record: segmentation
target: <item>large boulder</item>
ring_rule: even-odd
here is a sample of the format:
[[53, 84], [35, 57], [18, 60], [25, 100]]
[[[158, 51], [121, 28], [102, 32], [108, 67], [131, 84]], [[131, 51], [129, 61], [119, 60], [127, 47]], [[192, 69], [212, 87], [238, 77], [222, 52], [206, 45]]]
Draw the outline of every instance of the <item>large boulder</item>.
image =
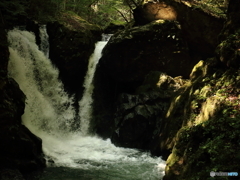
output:
[[130, 94], [135, 93], [136, 88], [142, 84], [146, 75], [151, 71], [160, 71], [165, 73], [174, 77], [177, 76], [189, 77], [191, 70], [194, 65], [196, 60], [190, 57], [187, 44], [183, 39], [181, 35], [181, 31], [173, 21], [157, 21], [149, 24], [124, 30], [113, 35], [103, 50], [102, 58], [100, 59], [96, 70], [94, 82], [95, 89], [94, 90], [94, 115], [95, 119], [93, 125], [93, 131], [95, 131], [102, 136], [107, 137], [111, 136], [111, 132], [113, 131], [114, 121], [114, 116], [113, 115], [116, 109], [116, 102], [120, 93], [126, 93]]
[[100, 60], [99, 65], [101, 68], [105, 68], [106, 72], [110, 75], [112, 79], [120, 83], [142, 83], [146, 75], [151, 71], [159, 71], [164, 72], [171, 76], [178, 76], [189, 77], [191, 70], [195, 63], [191, 61], [189, 54], [188, 47], [182, 37], [180, 31], [175, 23], [170, 21], [156, 21], [144, 26], [140, 26], [125, 30], [112, 36], [112, 37], [104, 49], [102, 57]]
[[134, 18], [136, 24], [141, 25], [143, 25], [153, 21], [161, 19], [166, 20], [176, 20], [177, 16], [177, 14], [173, 6], [168, 5], [164, 2], [163, 1], [159, 2], [150, 1], [146, 1], [144, 2], [133, 10], [133, 14]]
[[161, 127], [163, 116], [169, 105], [171, 97], [176, 90], [180, 88], [183, 82], [180, 77], [173, 78], [163, 73], [155, 71], [148, 74], [144, 82], [137, 90], [135, 95], [126, 94], [122, 94], [119, 96], [117, 110], [115, 116], [115, 131], [111, 139], [113, 143], [119, 146], [134, 148], [145, 149], [149, 150], [150, 146], [153, 141], [153, 137], [160, 133], [159, 131]]
[[[144, 3], [136, 8], [134, 11], [134, 17], [137, 25], [142, 25], [159, 19], [168, 20], [175, 20], [179, 23], [179, 27], [181, 27], [184, 38], [189, 45], [191, 52], [192, 56], [197, 56], [202, 59], [213, 56], [215, 49], [219, 42], [218, 40], [218, 36], [222, 29], [225, 21], [225, 17], [208, 10], [205, 4], [204, 8], [200, 8], [201, 6], [194, 1], [185, 1], [173, 0], [171, 1], [165, 0], [153, 3], [151, 1]], [[221, 11], [220, 9], [215, 11]]]

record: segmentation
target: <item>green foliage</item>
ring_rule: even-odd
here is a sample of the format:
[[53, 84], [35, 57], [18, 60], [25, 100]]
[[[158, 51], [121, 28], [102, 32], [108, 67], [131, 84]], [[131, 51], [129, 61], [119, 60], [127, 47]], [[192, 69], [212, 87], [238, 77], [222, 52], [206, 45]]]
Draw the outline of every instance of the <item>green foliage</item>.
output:
[[24, 19], [28, 18], [36, 20], [40, 22], [47, 22], [53, 18], [56, 15], [57, 11], [57, 5], [54, 1], [44, 0], [13, 0], [9, 1], [7, 0], [4, 0], [0, 1], [0, 16], [5, 23], [11, 24], [11, 22], [16, 22], [12, 24], [16, 25], [17, 24], [19, 20], [24, 22]]
[[226, 17], [226, 13], [228, 4], [228, 0], [207, 0], [197, 1], [195, 0], [194, 3], [194, 8], [199, 8], [204, 10], [204, 11], [209, 13], [210, 14], [215, 15], [221, 17]]
[[1, 0], [0, 3], [0, 9], [1, 21], [3, 21], [3, 17], [5, 21], [9, 21], [14, 20], [19, 16], [26, 15], [26, 2], [19, 0], [14, 0], [10, 1], [6, 0]]
[[[188, 165], [183, 171], [187, 171], [181, 179], [205, 179], [209, 178], [209, 174], [211, 171], [220, 172], [239, 172], [240, 170], [239, 164], [240, 158], [240, 117], [239, 115], [234, 118], [229, 117], [229, 114], [225, 114], [227, 115], [223, 117], [217, 117], [196, 126], [190, 127], [183, 127], [179, 135], [179, 140], [176, 146], [177, 150], [177, 155], [185, 158], [185, 160]], [[223, 178], [228, 179], [227, 176]]]
[[126, 21], [127, 21], [131, 18], [130, 13], [129, 7], [125, 5], [122, 0], [71, 0], [65, 1], [67, 0], [54, 0], [54, 3], [56, 3], [59, 12], [62, 12], [71, 11], [75, 13], [85, 19], [89, 22], [95, 24], [102, 25], [100, 26], [105, 26], [111, 22], [116, 22], [121, 24]]
[[21, 15], [25, 14], [25, 9], [26, 5], [23, 1], [19, 0], [7, 1], [8, 0], [3, 0], [1, 1], [0, 2], [0, 9], [2, 13], [8, 13], [14, 16], [17, 15]]
[[[119, 24], [123, 24], [125, 22], [129, 22], [133, 19], [132, 10], [137, 6], [143, 3], [143, 0], [12, 0], [10, 1], [6, 0], [2, 0], [0, 3], [0, 11], [6, 21], [16, 20], [20, 16], [24, 16], [44, 23], [49, 21], [54, 20], [54, 17], [58, 17], [59, 13], [69, 11], [73, 12], [85, 19], [91, 23], [100, 25], [105, 26], [112, 22]], [[207, 9], [217, 7], [218, 10], [222, 10], [221, 9], [223, 2], [219, 3], [215, 0], [210, 0], [199, 3], [195, 6]], [[223, 12], [216, 12], [221, 14]]]

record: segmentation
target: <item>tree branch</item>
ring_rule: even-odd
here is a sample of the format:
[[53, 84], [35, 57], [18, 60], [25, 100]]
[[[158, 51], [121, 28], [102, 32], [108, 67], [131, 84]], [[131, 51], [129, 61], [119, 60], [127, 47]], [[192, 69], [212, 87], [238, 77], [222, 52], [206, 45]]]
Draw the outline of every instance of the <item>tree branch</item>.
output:
[[124, 19], [128, 24], [129, 21], [128, 20], [121, 11], [116, 8], [114, 8]]

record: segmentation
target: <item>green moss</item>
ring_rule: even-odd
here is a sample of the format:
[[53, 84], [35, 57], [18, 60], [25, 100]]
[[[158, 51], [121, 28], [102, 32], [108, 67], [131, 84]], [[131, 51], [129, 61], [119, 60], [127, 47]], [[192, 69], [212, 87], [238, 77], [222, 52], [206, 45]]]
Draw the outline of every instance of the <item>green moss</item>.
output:
[[[240, 81], [235, 79], [239, 79], [239, 72], [234, 69], [229, 69], [226, 71], [219, 69], [213, 73], [208, 61], [202, 61], [195, 66], [192, 74], [192, 78], [187, 91], [177, 95], [173, 100], [168, 112], [172, 117], [176, 117], [176, 112], [182, 112], [183, 120], [182, 126], [178, 131], [173, 139], [175, 139], [175, 145], [167, 161], [166, 173], [169, 179], [184, 180], [211, 179], [209, 174], [211, 171], [220, 172], [232, 172], [230, 171], [240, 172], [239, 161], [240, 163]], [[220, 177], [217, 179], [231, 179], [227, 177]], [[174, 112], [173, 109], [178, 109], [179, 110]], [[175, 118], [175, 122], [180, 120]]]
[[[239, 48], [239, 42], [240, 44], [239, 38], [240, 34], [240, 30], [239, 29], [234, 32], [230, 34], [230, 32], [227, 33], [229, 33], [225, 40], [222, 41], [218, 46], [216, 50], [217, 53], [219, 57], [219, 60], [225, 64], [226, 66], [235, 68], [240, 67], [239, 58], [240, 53]], [[224, 34], [223, 35], [224, 37]]]
[[91, 24], [73, 12], [72, 11], [68, 11], [63, 13], [59, 16], [58, 21], [66, 27], [70, 29], [70, 30], [81, 31], [94, 30], [99, 31], [102, 29], [98, 26], [93, 24]]

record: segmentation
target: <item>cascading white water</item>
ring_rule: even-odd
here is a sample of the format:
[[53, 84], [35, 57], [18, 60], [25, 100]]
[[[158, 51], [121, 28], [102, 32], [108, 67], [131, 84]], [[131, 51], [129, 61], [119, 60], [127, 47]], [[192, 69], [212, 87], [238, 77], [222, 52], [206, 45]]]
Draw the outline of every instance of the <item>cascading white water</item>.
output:
[[8, 40], [10, 45], [9, 49], [10, 53], [10, 59], [8, 67], [9, 75], [15, 79], [19, 83], [20, 87], [27, 97], [25, 112], [22, 118], [24, 124], [31, 130], [35, 133], [39, 130], [43, 130], [50, 133], [57, 132], [61, 129], [67, 132], [70, 130], [70, 124], [74, 117], [74, 110], [71, 105], [72, 101], [63, 90], [63, 86], [58, 80], [58, 70], [54, 68], [48, 58], [46, 58], [43, 52], [39, 51], [38, 47], [35, 42], [35, 37], [32, 33], [25, 31], [21, 31], [16, 29], [8, 32]]
[[83, 85], [85, 89], [81, 100], [79, 103], [80, 111], [79, 109], [79, 114], [81, 122], [81, 131], [83, 135], [87, 135], [89, 126], [89, 123], [92, 117], [91, 118], [92, 113], [92, 109], [91, 106], [93, 101], [92, 97], [93, 89], [94, 87], [92, 83], [94, 75], [95, 70], [99, 59], [100, 59], [102, 50], [107, 43], [107, 41], [101, 41], [96, 43], [94, 52], [91, 56], [89, 60], [88, 69], [87, 73], [85, 77], [85, 80]]
[[[72, 101], [63, 90], [63, 85], [58, 79], [58, 71], [52, 65], [49, 59], [38, 48], [35, 42], [35, 38], [33, 34], [26, 31], [22, 31], [15, 29], [8, 32], [10, 59], [8, 68], [10, 76], [16, 80], [27, 97], [25, 112], [22, 118], [24, 124], [35, 134], [43, 139], [43, 150], [46, 158], [54, 161], [54, 164], [49, 163], [48, 166], [53, 166], [57, 168], [66, 167], [82, 170], [80, 174], [86, 171], [79, 179], [118, 180], [122, 179], [129, 180], [150, 180], [161, 179], [164, 173], [165, 162], [159, 158], [153, 158], [147, 153], [132, 149], [115, 147], [109, 140], [103, 140], [97, 137], [93, 137], [87, 136], [88, 123], [91, 118], [91, 103], [91, 95], [93, 86], [91, 84], [96, 64], [101, 54], [101, 50], [106, 42], [100, 42], [96, 44], [96, 49], [89, 63], [89, 70], [85, 79], [85, 92], [82, 101], [80, 102], [82, 115], [81, 125], [85, 126], [78, 133], [71, 129], [74, 117], [74, 109], [72, 106]], [[71, 177], [63, 178], [64, 174], [61, 170], [61, 180], [71, 179]], [[45, 177], [48, 180], [53, 178]], [[74, 176], [71, 172], [69, 176]], [[86, 102], [88, 105], [83, 107]], [[87, 118], [84, 117], [86, 114]]]

